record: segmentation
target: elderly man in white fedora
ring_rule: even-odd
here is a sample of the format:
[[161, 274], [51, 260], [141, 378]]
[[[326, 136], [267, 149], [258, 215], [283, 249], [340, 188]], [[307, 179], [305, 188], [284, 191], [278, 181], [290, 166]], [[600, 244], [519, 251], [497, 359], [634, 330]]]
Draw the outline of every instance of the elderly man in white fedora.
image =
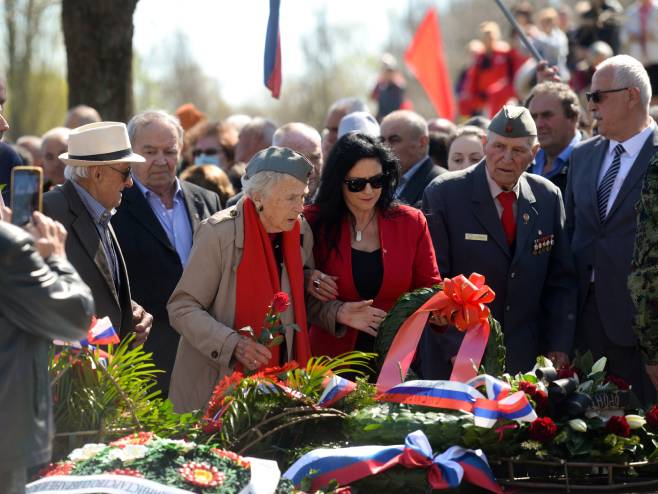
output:
[[131, 164], [146, 162], [142, 156], [133, 153], [125, 124], [116, 122], [96, 122], [73, 129], [69, 137], [68, 152], [58, 156], [66, 165], [64, 173], [66, 182], [45, 194], [43, 198], [44, 213], [63, 224], [67, 230], [66, 251], [69, 260], [92, 291], [98, 317], [109, 316], [113, 325], [122, 338], [134, 330], [136, 344], [145, 342], [154, 318], [139, 305], [132, 301], [126, 267], [121, 251], [110, 222], [111, 218], [121, 201], [123, 188], [132, 187]]

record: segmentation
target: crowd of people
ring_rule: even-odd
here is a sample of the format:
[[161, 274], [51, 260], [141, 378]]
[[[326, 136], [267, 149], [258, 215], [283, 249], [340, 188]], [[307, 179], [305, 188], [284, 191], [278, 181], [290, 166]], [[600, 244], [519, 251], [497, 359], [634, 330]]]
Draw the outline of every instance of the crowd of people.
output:
[[[658, 2], [642, 0], [628, 9], [626, 22], [612, 0], [594, 0], [579, 14], [584, 22], [574, 31], [565, 30], [563, 11], [528, 12], [522, 4], [514, 13], [547, 59], [536, 67], [530, 91], [519, 90], [516, 62], [500, 61], [519, 46], [501, 44], [496, 24], [483, 24], [484, 46], [463, 78], [462, 107], [469, 110], [459, 124], [444, 118], [427, 119], [410, 109], [392, 108], [373, 117], [366, 103], [355, 97], [342, 98], [328, 108], [322, 132], [301, 121], [277, 125], [268, 118], [234, 114], [221, 121], [209, 118], [192, 104], [183, 105], [173, 114], [154, 109], [137, 114], [126, 123], [106, 121], [90, 106], [72, 107], [62, 125], [42, 136], [21, 136], [14, 146], [0, 142], [0, 182], [7, 202], [12, 166], [22, 163], [44, 169], [43, 215], [36, 212], [26, 231], [11, 225], [11, 209], [2, 207], [0, 226], [0, 316], [2, 323], [0, 366], [22, 381], [0, 387], [1, 417], [14, 426], [0, 446], [0, 483], [20, 491], [29, 469], [49, 456], [49, 401], [45, 351], [51, 338], [75, 339], [84, 335], [92, 315], [109, 317], [122, 339], [132, 334], [162, 371], [157, 386], [180, 413], [204, 407], [219, 379], [236, 369], [254, 370], [295, 360], [302, 364], [313, 355], [337, 355], [350, 350], [372, 351], [379, 326], [400, 295], [460, 274], [481, 273], [497, 296], [489, 308], [503, 329], [508, 372], [529, 371], [538, 355], [547, 355], [557, 367], [569, 366], [576, 350], [607, 358], [608, 371], [629, 383], [645, 406], [656, 401], [655, 369], [643, 365], [634, 331], [634, 308], [627, 286], [636, 232], [636, 208], [648, 162], [658, 150], [658, 126], [651, 114], [656, 92]], [[434, 317], [425, 329], [413, 365], [422, 379], [448, 379], [463, 335], [445, 320]], [[268, 346], [258, 340], [268, 306], [277, 292], [287, 292], [290, 304], [280, 317], [286, 328], [280, 345]], [[574, 70], [584, 61], [557, 46], [591, 47], [606, 41], [611, 51], [596, 62], [582, 88]], [[625, 46], [634, 56], [613, 54]], [[0, 105], [8, 97], [0, 83]], [[9, 124], [0, 117], [1, 133]]]

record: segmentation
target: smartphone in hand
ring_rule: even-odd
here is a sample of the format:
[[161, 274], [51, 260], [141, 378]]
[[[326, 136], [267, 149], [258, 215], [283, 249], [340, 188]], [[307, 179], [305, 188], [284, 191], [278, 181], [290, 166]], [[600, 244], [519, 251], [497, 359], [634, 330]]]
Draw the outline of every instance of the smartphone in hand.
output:
[[22, 226], [29, 222], [34, 211], [41, 211], [42, 207], [43, 173], [41, 167], [17, 166], [12, 169], [11, 192], [12, 223], [19, 226]]

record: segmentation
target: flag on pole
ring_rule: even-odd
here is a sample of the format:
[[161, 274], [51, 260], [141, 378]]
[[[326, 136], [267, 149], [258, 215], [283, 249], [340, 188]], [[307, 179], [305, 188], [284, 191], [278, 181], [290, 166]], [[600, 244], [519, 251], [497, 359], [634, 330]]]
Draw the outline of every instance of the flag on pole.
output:
[[455, 105], [453, 93], [445, 59], [438, 15], [435, 9], [429, 8], [405, 53], [405, 61], [408, 67], [423, 87], [439, 116], [453, 120], [455, 116]]
[[280, 92], [282, 82], [281, 63], [280, 35], [279, 26], [279, 14], [280, 0], [270, 0], [270, 12], [268, 21], [266, 39], [264, 61], [264, 82], [267, 88], [269, 88], [273, 97], [278, 99]]

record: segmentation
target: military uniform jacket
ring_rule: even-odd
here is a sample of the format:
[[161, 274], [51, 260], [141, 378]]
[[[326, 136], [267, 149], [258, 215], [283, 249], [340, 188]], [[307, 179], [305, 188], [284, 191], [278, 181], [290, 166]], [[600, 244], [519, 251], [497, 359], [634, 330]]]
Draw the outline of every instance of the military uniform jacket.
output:
[[636, 338], [632, 328], [635, 311], [627, 285], [627, 280], [630, 273], [637, 226], [637, 206], [649, 161], [658, 150], [658, 127], [644, 144], [624, 181], [620, 190], [603, 224], [599, 219], [597, 191], [599, 174], [604, 157], [610, 142], [601, 136], [594, 137], [576, 146], [570, 158], [568, 183], [566, 199], [567, 227], [569, 233], [578, 276], [578, 306], [582, 309], [589, 287], [593, 270], [595, 271], [596, 299], [604, 329], [611, 341], [618, 345], [631, 346], [635, 344]]
[[540, 176], [523, 173], [519, 179], [519, 197], [517, 203], [516, 239], [513, 251], [509, 246], [488, 185], [484, 160], [478, 164], [463, 170], [442, 175], [429, 185], [425, 192], [423, 203], [435, 249], [440, 271], [445, 278], [463, 274], [467, 276], [474, 272], [484, 275], [487, 283], [495, 292], [496, 298], [490, 305], [493, 317], [501, 323], [505, 335], [507, 370], [513, 372], [531, 370], [538, 354], [552, 351], [571, 352], [575, 326], [576, 290], [575, 273], [564, 223], [565, 215], [561, 194], [556, 186]]

